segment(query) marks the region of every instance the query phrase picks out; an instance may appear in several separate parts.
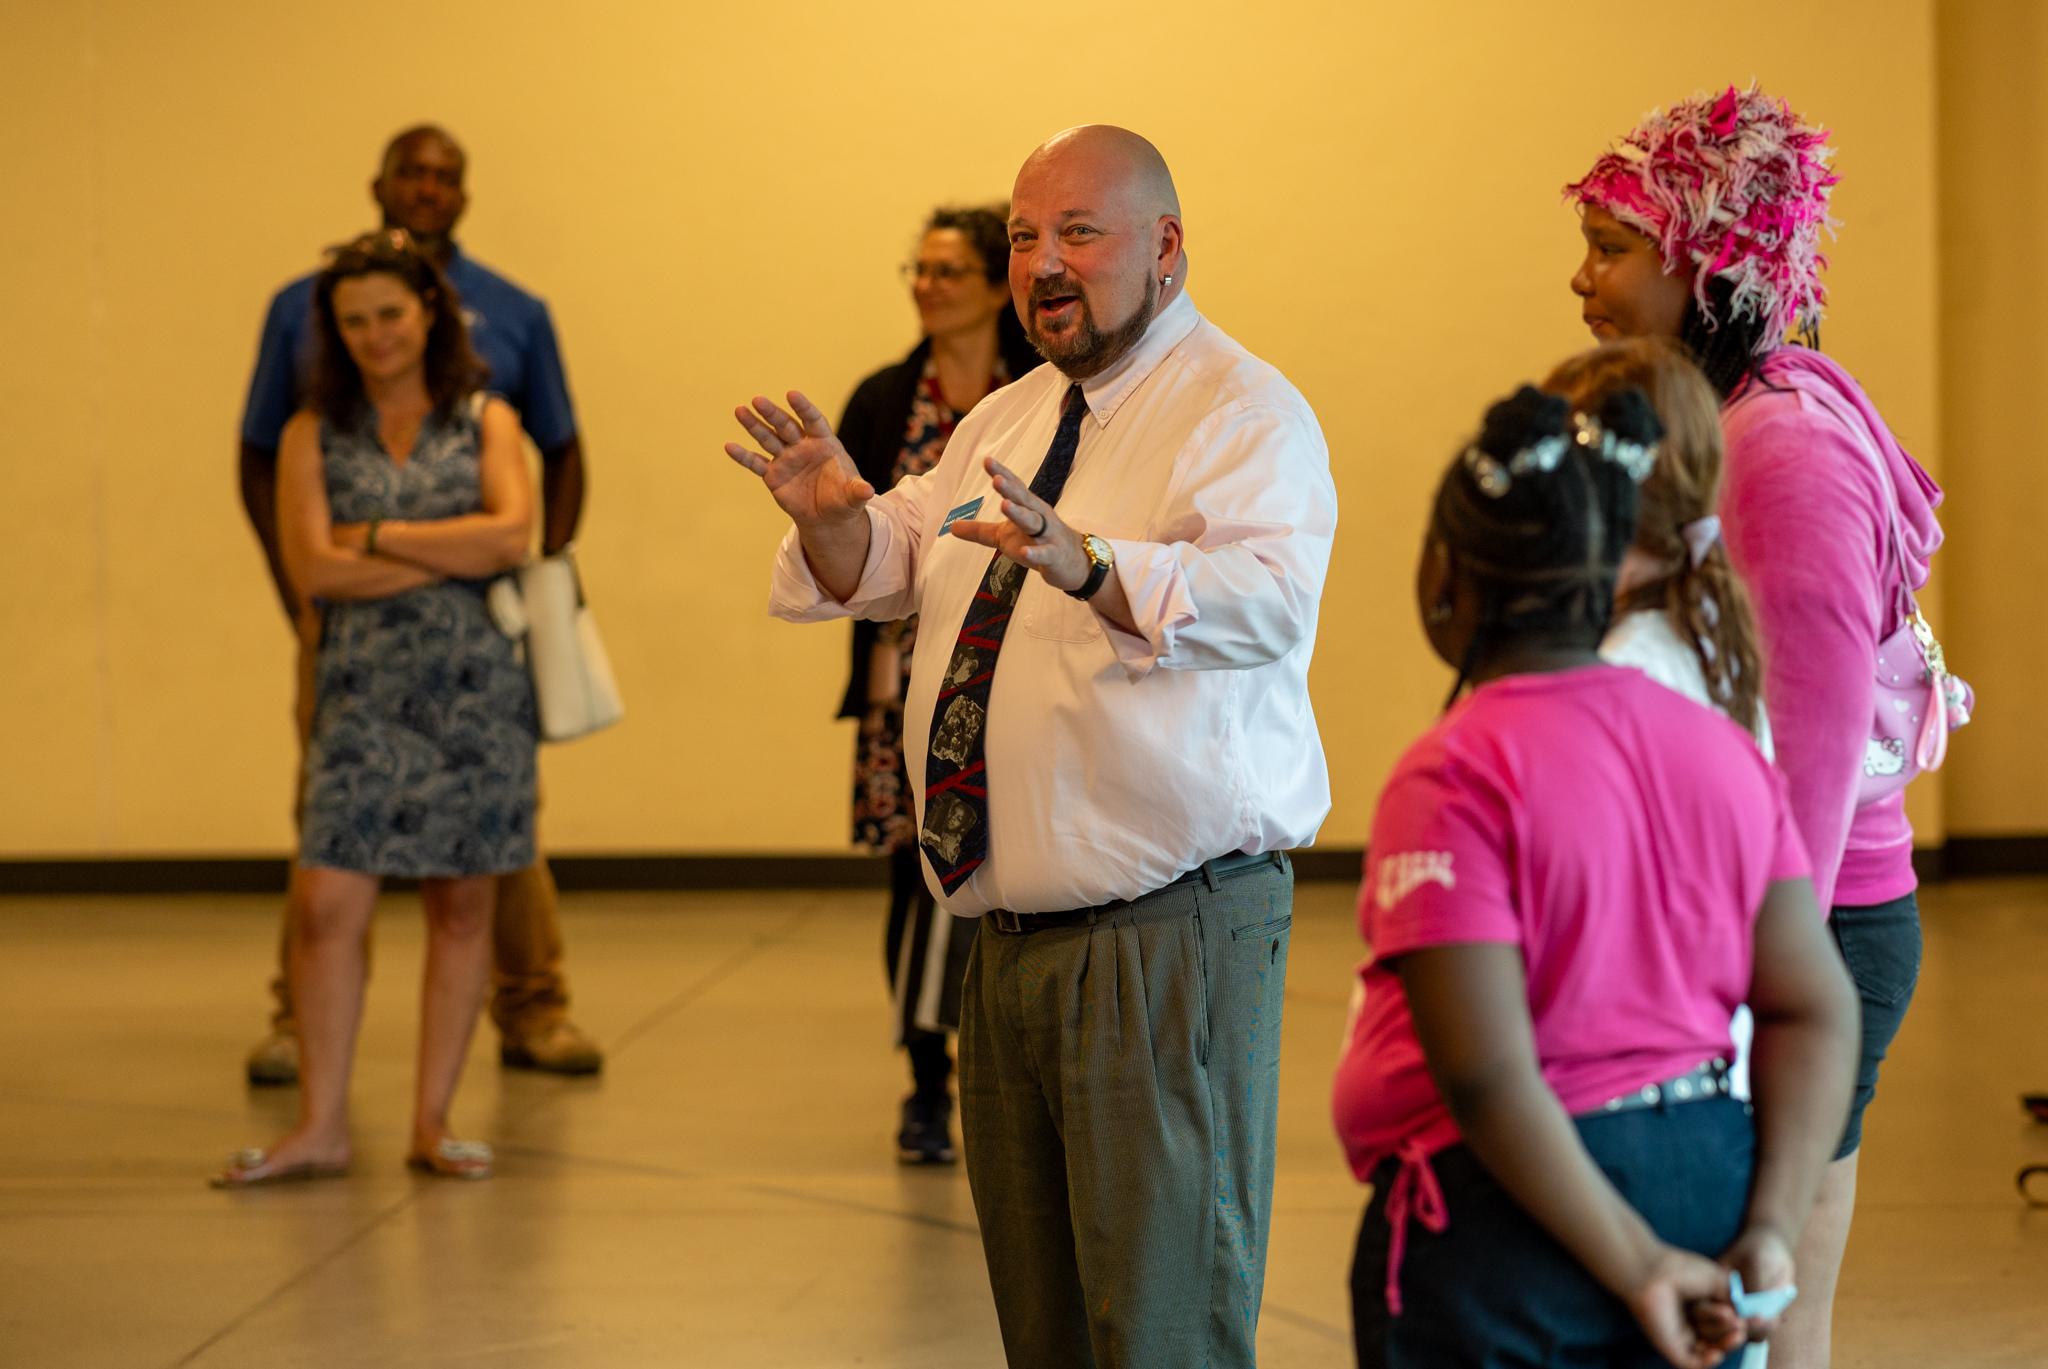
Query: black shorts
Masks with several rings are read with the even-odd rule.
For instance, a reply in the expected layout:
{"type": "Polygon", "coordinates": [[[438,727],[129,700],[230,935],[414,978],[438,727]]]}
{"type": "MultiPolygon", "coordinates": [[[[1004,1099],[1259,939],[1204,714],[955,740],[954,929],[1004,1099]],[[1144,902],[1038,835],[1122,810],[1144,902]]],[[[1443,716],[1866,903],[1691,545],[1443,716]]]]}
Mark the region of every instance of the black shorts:
{"type": "Polygon", "coordinates": [[[1844,1134],[1834,1158],[1846,1158],[1860,1148],[1864,1111],[1874,1096],[1881,1063],[1899,1029],[1916,986],[1922,955],[1922,937],[1916,894],[1910,893],[1888,902],[1870,906],[1836,905],[1828,925],[1855,985],[1861,1007],[1861,1043],[1854,1091],[1844,1134]]]}

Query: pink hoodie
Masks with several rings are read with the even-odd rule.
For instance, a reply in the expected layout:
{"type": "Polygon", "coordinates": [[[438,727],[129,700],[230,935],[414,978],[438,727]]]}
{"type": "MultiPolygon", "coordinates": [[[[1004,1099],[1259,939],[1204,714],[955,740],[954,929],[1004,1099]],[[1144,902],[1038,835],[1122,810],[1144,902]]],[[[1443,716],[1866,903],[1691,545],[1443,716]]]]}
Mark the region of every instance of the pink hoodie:
{"type": "Polygon", "coordinates": [[[1756,603],[1765,659],[1765,697],[1797,827],[1810,855],[1819,906],[1877,904],[1916,888],[1903,795],[1856,808],[1863,759],[1875,712],[1875,647],[1898,626],[1896,576],[1888,549],[1887,502],[1896,496],[1911,587],[1920,588],[1943,535],[1934,514],[1943,492],[1898,443],[1853,378],[1827,355],[1786,345],[1770,353],[1722,408],[1727,460],[1722,510],[1727,546],[1756,603]],[[1888,491],[1864,444],[1882,458],[1891,477],[1888,491]]]}

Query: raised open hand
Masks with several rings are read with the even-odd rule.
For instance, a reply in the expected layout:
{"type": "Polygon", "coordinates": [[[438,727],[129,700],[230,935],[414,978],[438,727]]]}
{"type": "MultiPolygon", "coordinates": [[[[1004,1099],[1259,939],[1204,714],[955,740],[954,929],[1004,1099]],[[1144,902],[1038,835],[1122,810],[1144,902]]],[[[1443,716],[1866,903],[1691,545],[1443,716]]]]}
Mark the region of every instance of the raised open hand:
{"type": "Polygon", "coordinates": [[[763,450],[759,452],[737,442],[725,444],[724,450],[733,460],[759,476],[774,500],[801,529],[823,529],[847,525],[862,517],[864,507],[877,494],[872,484],[862,478],[822,412],[801,392],[791,391],[787,396],[792,414],[762,395],[735,410],[735,418],[763,450]]]}

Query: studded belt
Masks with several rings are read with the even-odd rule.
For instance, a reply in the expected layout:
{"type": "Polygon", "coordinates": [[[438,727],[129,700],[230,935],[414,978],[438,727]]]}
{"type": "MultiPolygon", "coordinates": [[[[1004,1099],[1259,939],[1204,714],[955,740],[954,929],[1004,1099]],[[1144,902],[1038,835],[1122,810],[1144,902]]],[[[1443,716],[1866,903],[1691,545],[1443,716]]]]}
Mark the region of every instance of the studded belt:
{"type": "Polygon", "coordinates": [[[1716,1057],[1683,1074],[1659,1083],[1655,1083],[1616,1097],[1582,1115],[1595,1116],[1731,1096],[1732,1090],[1728,1063],[1724,1058],[1716,1057]]]}

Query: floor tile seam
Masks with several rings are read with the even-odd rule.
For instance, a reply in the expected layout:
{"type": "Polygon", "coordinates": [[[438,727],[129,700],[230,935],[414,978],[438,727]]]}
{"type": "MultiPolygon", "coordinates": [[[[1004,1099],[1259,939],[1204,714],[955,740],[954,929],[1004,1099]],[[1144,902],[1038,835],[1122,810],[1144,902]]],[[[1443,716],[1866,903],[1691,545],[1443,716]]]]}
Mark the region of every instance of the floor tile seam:
{"type": "Polygon", "coordinates": [[[729,1184],[732,1190],[782,1198],[816,1207],[825,1207],[889,1218],[959,1234],[970,1235],[979,1240],[980,1230],[977,1224],[851,1199],[839,1198],[783,1186],[752,1182],[729,1184]]]}
{"type": "Polygon", "coordinates": [[[1336,1344],[1350,1345],[1354,1342],[1351,1327],[1335,1325],[1318,1317],[1267,1302],[1262,1304],[1260,1315],[1262,1319],[1272,1319],[1311,1333],[1336,1344]]]}
{"type": "Polygon", "coordinates": [[[706,971],[694,982],[613,1037],[610,1054],[615,1055],[629,1047],[668,1017],[679,1011],[729,976],[748,961],[787,937],[797,927],[814,916],[814,910],[800,909],[791,913],[781,925],[757,934],[706,971]]]}
{"type": "Polygon", "coordinates": [[[745,1192],[818,1207],[829,1207],[936,1227],[961,1234],[980,1235],[977,1225],[908,1210],[816,1193],[796,1187],[755,1182],[732,1182],[729,1177],[709,1172],[680,1170],[643,1162],[611,1159],[512,1143],[500,1147],[500,1152],[555,1160],[567,1164],[667,1180],[721,1183],[728,1192],[745,1192]]]}
{"type": "Polygon", "coordinates": [[[720,1176],[709,1173],[673,1168],[641,1161],[580,1154],[575,1152],[511,1141],[498,1143],[495,1148],[500,1155],[552,1160],[567,1165],[637,1175],[645,1177],[697,1182],[717,1182],[720,1176]]]}
{"type": "MultiPolygon", "coordinates": [[[[790,914],[780,926],[758,934],[705,972],[695,981],[670,999],[658,1005],[639,1020],[613,1036],[606,1052],[608,1061],[615,1061],[637,1041],[717,985],[750,960],[784,939],[795,928],[816,914],[814,909],[800,909],[790,914]]],[[[510,1133],[541,1112],[576,1094],[572,1089],[558,1088],[532,1100],[507,1116],[506,1132],[510,1133]]]]}
{"type": "Polygon", "coordinates": [[[217,1119],[222,1111],[218,1108],[164,1103],[102,1099],[56,1094],[26,1093],[0,1085],[0,1096],[10,1105],[25,1105],[64,1109],[98,1110],[125,1114],[152,1114],[191,1119],[217,1119]]]}
{"type": "Polygon", "coordinates": [[[415,1192],[406,1195],[364,1223],[361,1227],[250,1305],[188,1353],[172,1362],[170,1369],[187,1369],[245,1325],[264,1310],[313,1277],[371,1236],[375,1231],[418,1203],[420,1194],[415,1192]]]}

